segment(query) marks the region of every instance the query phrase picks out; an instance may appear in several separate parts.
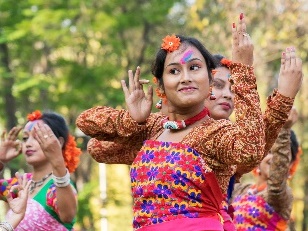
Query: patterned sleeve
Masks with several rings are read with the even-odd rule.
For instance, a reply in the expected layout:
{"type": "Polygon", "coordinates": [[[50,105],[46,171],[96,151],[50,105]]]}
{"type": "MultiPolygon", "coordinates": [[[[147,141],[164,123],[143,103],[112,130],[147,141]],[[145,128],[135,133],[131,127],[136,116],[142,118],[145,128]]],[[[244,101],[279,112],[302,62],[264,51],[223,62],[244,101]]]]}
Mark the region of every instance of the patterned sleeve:
{"type": "Polygon", "coordinates": [[[287,181],[291,156],[290,139],[290,129],[285,129],[283,128],[279,134],[277,139],[271,150],[273,156],[270,168],[269,178],[267,182],[268,186],[267,188],[268,194],[268,202],[275,210],[278,213],[285,219],[289,220],[292,207],[293,196],[291,190],[287,185],[287,181]]]}
{"type": "Polygon", "coordinates": [[[161,113],[152,113],[148,118],[144,124],[139,124],[130,117],[128,111],[124,110],[118,110],[107,107],[94,107],[83,112],[77,119],[76,124],[86,135],[92,137],[87,146],[89,154],[98,162],[110,164],[126,164],[130,165],[133,161],[137,153],[142,146],[144,140],[151,138],[161,130],[160,122],[163,117],[161,113]]]}
{"type": "Polygon", "coordinates": [[[122,139],[120,143],[115,140],[111,141],[100,141],[94,138],[91,138],[88,143],[87,146],[88,153],[92,156],[93,159],[100,163],[113,164],[124,164],[131,165],[137,153],[140,149],[142,145],[142,141],[137,140],[133,140],[134,144],[130,139],[122,139]]]}
{"type": "MultiPolygon", "coordinates": [[[[51,184],[49,188],[48,189],[46,196],[46,200],[47,206],[48,206],[54,211],[58,214],[59,214],[59,210],[57,204],[57,199],[56,188],[55,184],[51,184]]],[[[71,186],[73,190],[73,192],[75,196],[76,202],[77,200],[77,191],[72,182],[71,181],[71,186]]]]}
{"type": "MultiPolygon", "coordinates": [[[[288,115],[293,105],[294,98],[286,97],[282,95],[275,89],[273,93],[268,97],[267,102],[267,107],[264,115],[265,131],[265,149],[264,156],[267,155],[270,149],[273,145],[277,137],[280,130],[288,118],[288,115]]],[[[237,181],[244,174],[250,172],[256,165],[249,166],[251,165],[238,165],[236,175],[237,181]]]]}
{"type": "Polygon", "coordinates": [[[162,115],[158,113],[152,113],[148,118],[145,123],[139,124],[134,120],[131,117],[127,110],[119,110],[104,106],[99,106],[87,110],[81,113],[76,120],[76,124],[79,129],[87,135],[93,138],[100,140],[111,141],[120,137],[125,137],[123,138],[142,136],[137,138],[141,140],[145,140],[149,136],[156,134],[159,130],[157,125],[158,119],[160,122],[162,115]]]}
{"type": "Polygon", "coordinates": [[[203,144],[199,145],[205,145],[205,150],[212,153],[214,157],[219,163],[230,164],[256,164],[261,161],[264,151],[264,142],[265,138],[264,129],[264,124],[261,111],[259,95],[258,95],[255,75],[252,67],[237,63],[233,63],[230,68],[231,72],[231,76],[230,81],[232,85],[231,88],[235,95],[234,101],[235,105],[235,111],[236,121],[235,123],[225,120],[214,121],[212,126],[205,127],[206,131],[209,135],[203,144]]]}
{"type": "Polygon", "coordinates": [[[265,129],[265,134],[266,140],[265,151],[264,155],[268,155],[267,154],[275,142],[280,130],[287,120],[289,115],[289,113],[292,107],[294,102],[294,98],[292,98],[286,97],[280,94],[276,88],[270,97],[269,95],[267,102],[267,106],[264,117],[265,129]]]}

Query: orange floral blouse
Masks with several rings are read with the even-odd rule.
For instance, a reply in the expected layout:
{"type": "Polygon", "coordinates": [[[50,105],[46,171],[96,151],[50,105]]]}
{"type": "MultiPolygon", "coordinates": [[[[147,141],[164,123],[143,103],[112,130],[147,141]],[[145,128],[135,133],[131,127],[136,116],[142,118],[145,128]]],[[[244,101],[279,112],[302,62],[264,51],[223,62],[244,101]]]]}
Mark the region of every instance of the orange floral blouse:
{"type": "MultiPolygon", "coordinates": [[[[237,63],[233,63],[230,67],[232,76],[229,80],[233,83],[232,90],[235,95],[235,110],[236,122],[234,123],[228,120],[221,120],[217,121],[211,118],[205,121],[199,126],[193,128],[188,135],[183,138],[182,143],[198,151],[206,163],[214,172],[221,188],[222,192],[226,192],[230,177],[234,172],[230,170],[230,165],[247,165],[254,166],[262,160],[264,154],[265,142],[264,122],[261,111],[255,76],[252,67],[237,63]]],[[[104,106],[99,106],[84,111],[77,119],[76,124],[85,134],[98,140],[113,141],[124,139],[132,145],[136,145],[140,148],[143,141],[157,136],[164,131],[160,122],[164,115],[157,113],[152,113],[143,124],[139,124],[131,118],[128,111],[124,110],[118,110],[104,106]]]]}

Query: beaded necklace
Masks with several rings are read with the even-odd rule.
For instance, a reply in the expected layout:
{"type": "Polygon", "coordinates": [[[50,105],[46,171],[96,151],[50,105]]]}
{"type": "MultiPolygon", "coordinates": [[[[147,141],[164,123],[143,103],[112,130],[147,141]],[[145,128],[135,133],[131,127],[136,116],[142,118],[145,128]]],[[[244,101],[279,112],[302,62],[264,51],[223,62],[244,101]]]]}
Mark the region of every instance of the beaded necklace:
{"type": "Polygon", "coordinates": [[[34,189],[43,185],[46,179],[48,179],[51,175],[53,173],[50,173],[48,174],[42,178],[42,179],[38,181],[34,181],[32,180],[29,190],[30,194],[34,191],[34,189]]]}
{"type": "Polygon", "coordinates": [[[168,129],[177,130],[182,129],[202,119],[206,116],[209,115],[209,110],[205,107],[201,112],[194,116],[190,118],[185,120],[175,121],[169,121],[169,117],[166,118],[161,121],[162,125],[164,129],[168,129]]]}

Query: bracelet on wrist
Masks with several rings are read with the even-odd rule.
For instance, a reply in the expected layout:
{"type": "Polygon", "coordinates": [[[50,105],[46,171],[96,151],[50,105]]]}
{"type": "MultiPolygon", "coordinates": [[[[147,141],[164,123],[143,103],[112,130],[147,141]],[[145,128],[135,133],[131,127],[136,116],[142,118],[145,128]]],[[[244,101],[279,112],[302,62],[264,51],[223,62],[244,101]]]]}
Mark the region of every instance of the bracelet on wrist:
{"type": "Polygon", "coordinates": [[[10,231],[14,231],[14,229],[10,223],[6,221],[2,222],[0,222],[0,226],[1,230],[10,231]]]}
{"type": "Polygon", "coordinates": [[[67,168],[66,169],[66,174],[62,177],[58,177],[53,174],[52,175],[53,180],[55,185],[57,186],[55,187],[60,187],[60,188],[68,186],[70,183],[70,174],[67,168]]]}

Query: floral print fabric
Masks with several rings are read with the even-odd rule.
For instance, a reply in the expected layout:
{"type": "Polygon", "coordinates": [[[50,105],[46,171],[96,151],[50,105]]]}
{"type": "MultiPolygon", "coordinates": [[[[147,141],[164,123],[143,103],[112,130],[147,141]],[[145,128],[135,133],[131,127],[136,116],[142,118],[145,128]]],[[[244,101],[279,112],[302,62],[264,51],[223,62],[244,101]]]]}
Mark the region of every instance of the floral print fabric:
{"type": "Polygon", "coordinates": [[[198,153],[193,149],[183,144],[176,143],[147,140],[132,165],[130,171],[134,204],[133,208],[134,214],[134,220],[133,224],[135,229],[178,219],[189,218],[214,217],[220,222],[220,204],[222,200],[222,195],[214,174],[211,169],[207,166],[198,153]]]}

